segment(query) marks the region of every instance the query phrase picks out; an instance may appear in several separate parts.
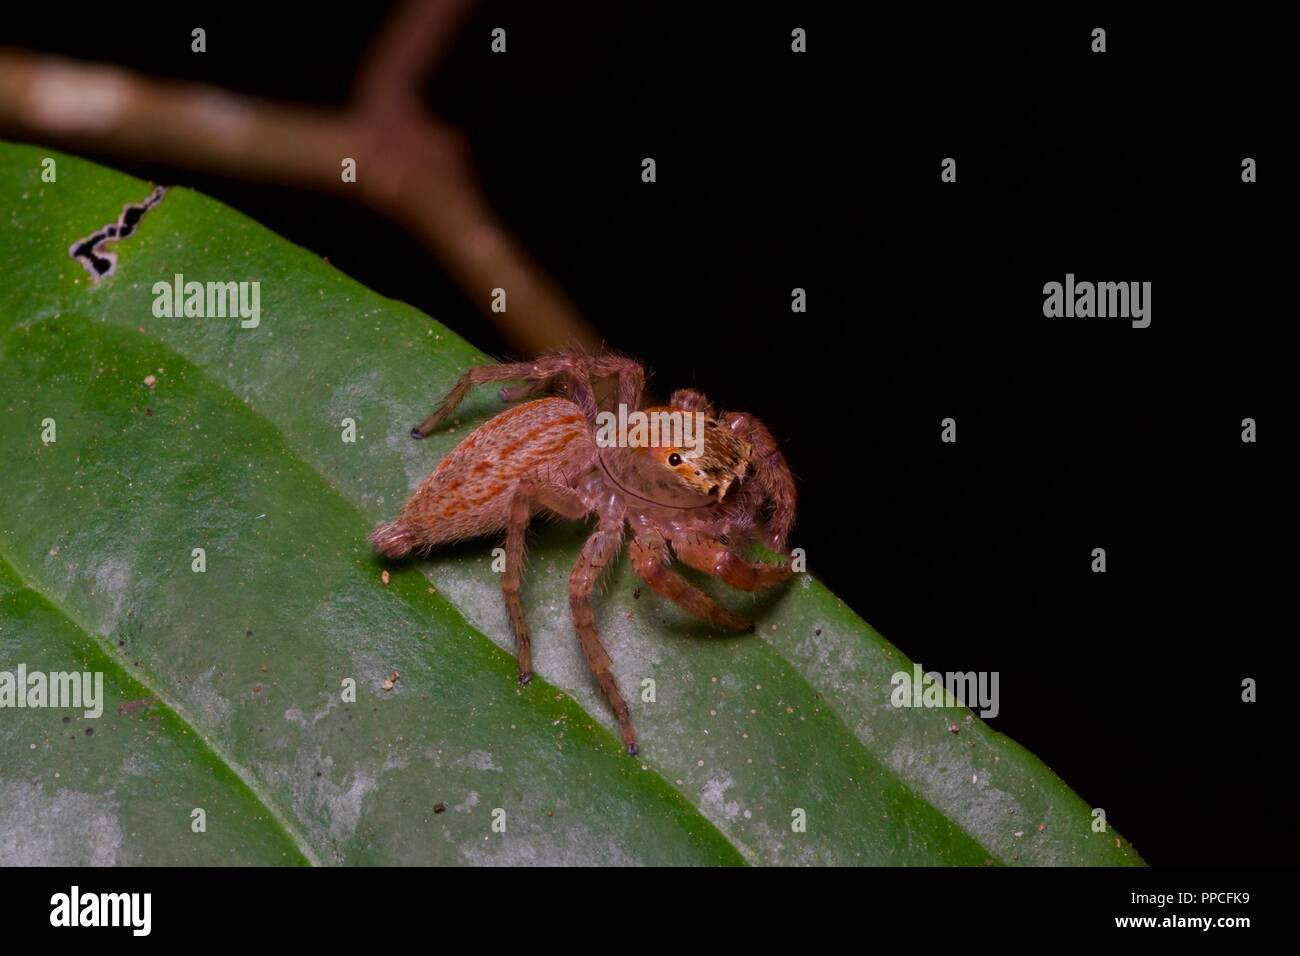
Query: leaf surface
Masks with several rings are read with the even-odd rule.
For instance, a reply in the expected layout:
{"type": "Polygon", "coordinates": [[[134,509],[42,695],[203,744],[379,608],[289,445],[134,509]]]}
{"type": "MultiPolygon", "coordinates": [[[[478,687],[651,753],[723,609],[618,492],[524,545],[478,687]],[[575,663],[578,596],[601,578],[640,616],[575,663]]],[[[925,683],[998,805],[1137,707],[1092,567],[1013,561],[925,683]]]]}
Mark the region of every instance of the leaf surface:
{"type": "Polygon", "coordinates": [[[103,669],[109,701],[98,721],[55,710],[0,710],[0,820],[48,817],[53,808],[97,806],[93,838],[80,843],[53,825],[0,848],[0,860],[91,862],[1005,864],[1133,864],[1141,859],[1114,831],[1094,832],[1091,809],[1042,763],[961,707],[894,708],[891,677],[912,663],[809,575],[759,598],[705,586],[759,623],[755,635],[723,637],[642,588],[624,559],[607,576],[596,615],[643,742],[639,759],[625,756],[568,621],[566,581],[588,525],[540,525],[530,542],[523,601],[534,629],[535,683],[520,689],[490,541],[467,543],[382,575],[365,539],[470,427],[501,409],[490,388],[471,396],[451,426],[418,443],[407,436],[467,366],[488,359],[422,313],[366,290],[322,261],[200,193],[174,188],[117,247],[116,273],[95,283],[68,248],[149,194],[149,184],[49,150],[1,144],[0,183],[9,209],[7,266],[0,284],[0,410],[5,496],[0,515],[0,670],[103,669]],[[158,317],[153,286],[182,281],[259,283],[260,323],[245,329],[237,317],[158,317]],[[40,182],[41,158],[57,157],[58,182],[40,182]],[[207,832],[191,832],[193,808],[207,808],[207,832]],[[118,715],[118,702],[148,697],[153,704],[118,715]],[[345,680],[356,681],[355,703],[343,699],[345,680]],[[207,570],[191,570],[201,547],[207,570]],[[58,438],[41,441],[50,418],[58,438]]]}

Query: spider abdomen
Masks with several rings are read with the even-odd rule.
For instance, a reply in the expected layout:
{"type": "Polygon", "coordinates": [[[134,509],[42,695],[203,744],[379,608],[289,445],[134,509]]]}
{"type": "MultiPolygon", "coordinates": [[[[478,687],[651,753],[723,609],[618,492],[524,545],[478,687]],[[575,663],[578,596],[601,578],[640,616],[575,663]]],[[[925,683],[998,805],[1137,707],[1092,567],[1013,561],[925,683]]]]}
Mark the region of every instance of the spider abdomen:
{"type": "Polygon", "coordinates": [[[390,557],[402,557],[413,551],[424,551],[442,543],[494,533],[506,528],[512,494],[523,478],[565,483],[589,468],[597,452],[580,407],[563,398],[544,398],[507,409],[469,433],[442,461],[411,496],[396,521],[377,527],[371,539],[376,549],[390,557]]]}

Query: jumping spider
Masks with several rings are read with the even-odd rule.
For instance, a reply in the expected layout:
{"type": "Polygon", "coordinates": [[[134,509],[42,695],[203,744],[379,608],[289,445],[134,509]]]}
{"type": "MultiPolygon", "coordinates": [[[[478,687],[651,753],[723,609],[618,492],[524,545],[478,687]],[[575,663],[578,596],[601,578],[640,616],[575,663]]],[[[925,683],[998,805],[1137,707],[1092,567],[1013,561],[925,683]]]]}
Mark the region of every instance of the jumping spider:
{"type": "Polygon", "coordinates": [[[733,551],[757,537],[783,555],[796,512],[794,480],[768,429],[752,415],[732,412],[718,416],[703,393],[687,389],[674,392],[667,407],[640,409],[645,373],[641,363],[618,355],[563,353],[528,362],[474,367],[464,374],[429,418],[411,432],[422,439],[447,419],[474,385],[517,380],[526,384],[500,391],[505,402],[547,394],[502,412],[467,435],[413,493],[396,521],[379,525],[369,538],[377,552],[394,560],[456,540],[506,531],[506,560],[502,588],[517,645],[521,684],[531,679],[530,635],[519,597],[526,527],[539,507],[575,521],[595,512],[598,521],[569,577],[571,613],[584,655],[619,723],[629,754],[638,752],[637,736],[595,625],[590,595],[603,570],[618,556],[626,527],[631,528],[630,559],[637,575],[654,590],[693,614],[729,630],[750,631],[754,625],[719,605],[673,569],[673,558],[748,592],[768,588],[791,577],[789,564],[750,563],[733,551]],[[598,387],[612,382],[624,410],[703,414],[703,442],[688,449],[666,445],[610,446],[597,442],[598,387]]]}

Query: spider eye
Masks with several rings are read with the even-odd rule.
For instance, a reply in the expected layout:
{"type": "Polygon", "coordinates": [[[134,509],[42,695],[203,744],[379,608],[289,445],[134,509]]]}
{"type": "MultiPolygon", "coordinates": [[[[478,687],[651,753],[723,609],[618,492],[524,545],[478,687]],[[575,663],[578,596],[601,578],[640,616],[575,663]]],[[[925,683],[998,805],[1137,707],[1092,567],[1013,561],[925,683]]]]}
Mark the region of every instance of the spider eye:
{"type": "Polygon", "coordinates": [[[667,459],[669,465],[673,467],[679,466],[682,462],[682,458],[680,454],[673,452],[667,459]]]}

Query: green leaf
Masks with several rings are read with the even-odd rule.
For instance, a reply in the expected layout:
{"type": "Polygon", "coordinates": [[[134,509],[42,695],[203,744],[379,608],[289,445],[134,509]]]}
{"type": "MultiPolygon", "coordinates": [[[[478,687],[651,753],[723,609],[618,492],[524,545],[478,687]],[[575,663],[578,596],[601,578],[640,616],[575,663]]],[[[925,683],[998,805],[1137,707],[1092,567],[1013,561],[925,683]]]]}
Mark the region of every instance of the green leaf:
{"type": "Polygon", "coordinates": [[[810,576],[761,598],[715,591],[728,605],[756,616],[757,634],[723,638],[641,588],[623,560],[609,573],[597,617],[642,738],[641,757],[626,757],[567,620],[566,576],[588,527],[570,522],[540,528],[531,544],[524,592],[539,679],[520,689],[490,540],[463,545],[382,575],[365,539],[469,428],[501,407],[489,388],[469,399],[454,425],[417,444],[407,434],[480,353],[417,311],[367,291],[317,258],[201,194],[174,188],[117,247],[116,273],[95,283],[68,248],[149,195],[148,184],[47,149],[0,144],[0,185],[10,211],[0,301],[0,425],[5,496],[0,511],[0,670],[103,670],[108,701],[101,719],[62,709],[0,711],[0,835],[0,862],[35,862],[1122,864],[1142,862],[1113,831],[1093,832],[1091,809],[1038,760],[961,708],[893,708],[890,676],[912,664],[810,576]],[[259,281],[260,324],[244,329],[238,318],[155,317],[153,283],[259,281]],[[41,182],[41,159],[57,159],[57,183],[41,182]],[[193,809],[206,810],[206,833],[191,830],[193,809]],[[344,418],[356,421],[356,442],[342,441],[344,418]],[[340,695],[346,678],[357,681],[354,704],[340,695]],[[205,549],[206,571],[191,570],[195,548],[205,549]],[[637,691],[653,679],[654,702],[637,691]],[[41,440],[51,418],[57,440],[41,440]]]}

